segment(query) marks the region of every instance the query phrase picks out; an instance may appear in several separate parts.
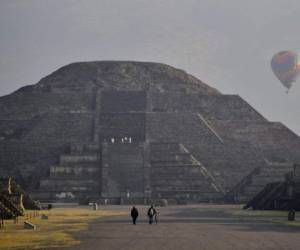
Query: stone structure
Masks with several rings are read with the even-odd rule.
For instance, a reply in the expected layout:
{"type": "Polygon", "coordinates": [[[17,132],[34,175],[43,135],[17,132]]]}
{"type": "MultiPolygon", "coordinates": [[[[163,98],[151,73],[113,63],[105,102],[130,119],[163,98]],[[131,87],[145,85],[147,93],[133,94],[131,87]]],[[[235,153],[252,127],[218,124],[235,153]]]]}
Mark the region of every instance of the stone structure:
{"type": "Polygon", "coordinates": [[[24,229],[36,230],[37,228],[37,226],[29,221],[24,221],[24,229]]]}
{"type": "Polygon", "coordinates": [[[16,218],[16,217],[24,215],[24,211],[25,211],[23,203],[23,194],[19,192],[17,192],[15,183],[13,182],[11,178],[1,178],[0,181],[0,218],[3,219],[9,219],[16,218]]]}
{"type": "Polygon", "coordinates": [[[229,202],[234,202],[236,201],[245,203],[249,201],[249,198],[253,197],[263,189],[267,183],[274,182],[283,182],[285,179],[285,175],[291,172],[293,168],[293,164],[289,162],[267,162],[266,166],[262,168],[262,167],[255,168],[251,173],[246,176],[235,186],[228,192],[226,193],[225,200],[229,202]]]}
{"type": "Polygon", "coordinates": [[[101,182],[101,172],[100,149],[98,144],[77,143],[73,143],[69,154],[60,155],[58,164],[52,165],[50,167],[49,178],[41,180],[39,190],[40,194],[39,198],[47,197],[47,200],[60,200],[71,201],[75,199],[86,200],[99,198],[99,194],[101,182]],[[59,192],[50,192],[55,190],[59,192]]]}
{"type": "Polygon", "coordinates": [[[61,68],[34,85],[24,87],[12,94],[0,98],[0,175],[12,175],[40,200],[50,201],[87,201],[100,200],[113,203],[128,202],[142,202],[152,199],[165,199],[179,202],[219,200],[225,198],[239,200],[247,199],[260,189],[264,181],[276,179],[278,167],[281,171],[289,171],[291,163],[300,160],[300,138],[282,124],[268,121],[238,95],[224,95],[183,71],[162,64],[133,62],[107,62],[74,63],[61,68]],[[253,182],[252,191],[245,191],[245,186],[249,185],[251,177],[260,179],[259,183],[253,182]]]}
{"type": "Polygon", "coordinates": [[[250,208],[254,209],[267,210],[295,210],[300,211],[300,165],[294,164],[292,171],[282,176],[282,177],[286,178],[284,180],[270,183],[264,186],[262,190],[258,193],[249,201],[247,203],[244,208],[246,209],[250,208]]]}

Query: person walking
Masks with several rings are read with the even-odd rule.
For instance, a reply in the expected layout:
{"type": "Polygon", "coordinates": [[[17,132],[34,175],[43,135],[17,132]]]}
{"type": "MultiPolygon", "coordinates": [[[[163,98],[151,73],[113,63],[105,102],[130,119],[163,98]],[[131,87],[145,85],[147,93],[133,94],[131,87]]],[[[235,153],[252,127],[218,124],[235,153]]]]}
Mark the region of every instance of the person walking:
{"type": "Polygon", "coordinates": [[[159,213],[156,209],[155,213],[156,212],[154,216],[154,220],[157,225],[158,223],[158,215],[159,213]]]}
{"type": "Polygon", "coordinates": [[[136,225],[136,221],[139,215],[138,210],[134,205],[131,210],[131,215],[133,224],[136,225]]]}
{"type": "Polygon", "coordinates": [[[151,205],[151,206],[148,210],[147,214],[149,219],[149,224],[152,224],[153,223],[153,219],[156,215],[157,212],[156,211],[153,205],[151,205]]]}

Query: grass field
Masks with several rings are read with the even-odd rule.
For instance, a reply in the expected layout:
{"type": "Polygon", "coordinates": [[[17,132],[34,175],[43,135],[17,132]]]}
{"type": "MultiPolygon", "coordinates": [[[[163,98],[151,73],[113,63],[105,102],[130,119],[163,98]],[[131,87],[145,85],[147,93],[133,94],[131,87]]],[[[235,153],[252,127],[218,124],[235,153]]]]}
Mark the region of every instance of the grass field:
{"type": "Polygon", "coordinates": [[[117,211],[103,210],[94,211],[90,208],[55,208],[49,211],[47,210],[40,211],[37,217],[29,216],[34,214],[32,211],[27,211],[27,215],[19,218],[19,220],[17,224],[10,220],[5,220],[5,227],[0,230],[0,249],[38,249],[50,247],[55,247],[70,246],[79,244],[80,242],[75,239],[72,235],[74,232],[87,229],[89,221],[103,217],[123,215],[123,213],[117,211]],[[37,230],[30,230],[22,228],[25,220],[27,220],[33,223],[37,226],[37,230]],[[48,215],[48,219],[41,219],[42,214],[48,215]]]}

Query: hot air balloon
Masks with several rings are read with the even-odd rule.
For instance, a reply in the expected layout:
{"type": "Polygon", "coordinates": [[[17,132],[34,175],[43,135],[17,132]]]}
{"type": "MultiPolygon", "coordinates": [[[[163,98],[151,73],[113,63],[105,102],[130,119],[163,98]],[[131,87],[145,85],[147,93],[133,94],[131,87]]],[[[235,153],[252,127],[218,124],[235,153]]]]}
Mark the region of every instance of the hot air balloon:
{"type": "Polygon", "coordinates": [[[297,53],[290,51],[282,51],[274,55],[271,61],[271,67],[273,71],[276,76],[287,89],[287,93],[292,86],[292,83],[295,82],[300,71],[300,58],[297,53]]]}

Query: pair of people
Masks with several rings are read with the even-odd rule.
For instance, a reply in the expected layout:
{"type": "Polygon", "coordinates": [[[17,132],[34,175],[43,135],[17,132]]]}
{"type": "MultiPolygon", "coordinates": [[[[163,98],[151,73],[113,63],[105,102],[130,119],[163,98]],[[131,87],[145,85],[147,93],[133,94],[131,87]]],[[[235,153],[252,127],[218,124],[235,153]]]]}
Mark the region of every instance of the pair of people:
{"type": "MultiPolygon", "coordinates": [[[[149,224],[152,224],[154,220],[157,225],[158,221],[158,214],[156,210],[152,204],[151,206],[148,210],[147,215],[149,219],[149,224]]],[[[132,220],[134,225],[136,225],[136,222],[139,215],[137,208],[134,205],[131,210],[131,214],[132,220]]]]}

